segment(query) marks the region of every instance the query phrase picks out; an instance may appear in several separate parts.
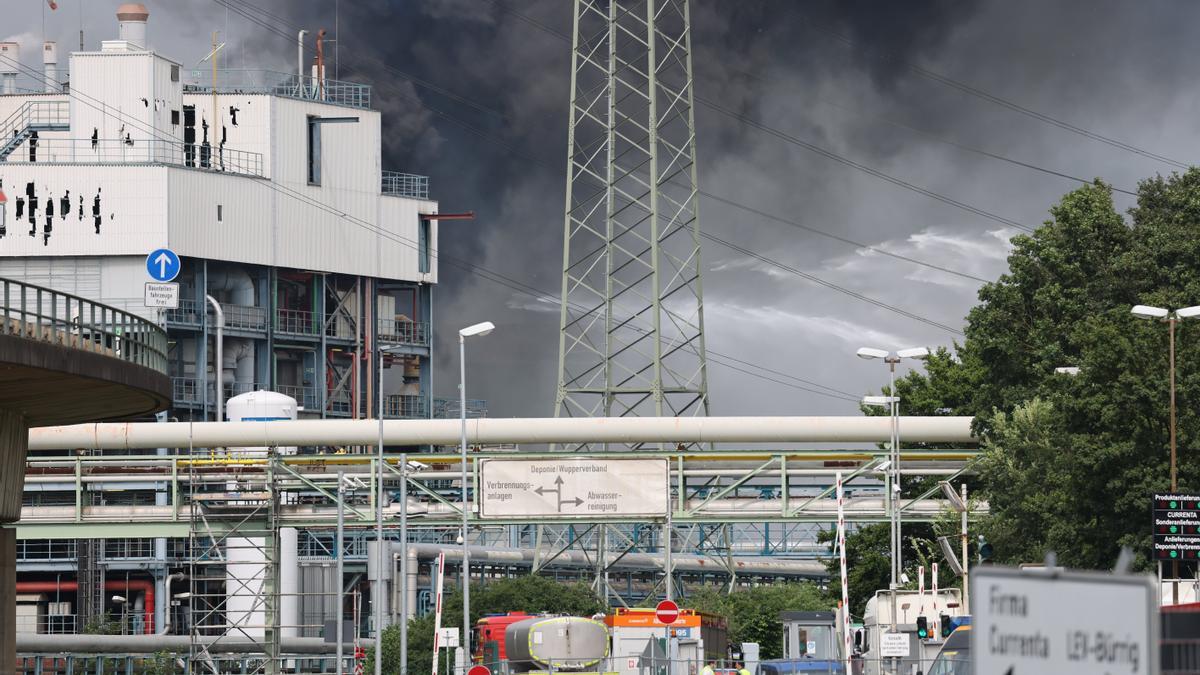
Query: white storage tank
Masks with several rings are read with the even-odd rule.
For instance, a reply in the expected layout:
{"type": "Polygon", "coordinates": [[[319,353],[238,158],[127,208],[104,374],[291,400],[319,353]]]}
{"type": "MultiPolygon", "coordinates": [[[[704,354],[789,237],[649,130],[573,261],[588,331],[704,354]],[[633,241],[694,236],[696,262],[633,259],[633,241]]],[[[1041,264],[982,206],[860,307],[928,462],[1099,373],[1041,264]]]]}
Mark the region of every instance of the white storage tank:
{"type": "MultiPolygon", "coordinates": [[[[244,634],[256,638],[263,637],[265,624],[264,604],[260,598],[267,571],[265,552],[266,541],[260,537],[229,537],[226,541],[226,609],[230,635],[244,634]]],[[[266,422],[295,420],[297,416],[297,401],[292,397],[269,391],[254,391],[231,397],[224,408],[230,422],[266,422]]],[[[280,627],[285,638],[297,635],[298,617],[297,573],[298,531],[294,528],[280,528],[280,627]]],[[[233,455],[250,458],[265,457],[268,451],[265,447],[228,448],[233,455]]],[[[244,488],[254,491],[254,486],[244,486],[235,481],[226,486],[232,493],[244,488]]],[[[277,448],[280,455],[294,455],[297,449],[293,446],[277,448]]],[[[279,498],[286,503],[291,497],[283,492],[279,498]]]]}
{"type": "MultiPolygon", "coordinates": [[[[253,391],[229,398],[225,405],[226,418],[232,422],[257,422],[288,421],[297,419],[298,402],[294,398],[280,393],[268,391],[253,391]]],[[[230,448],[233,453],[265,456],[266,448],[230,448]]],[[[296,455],[296,446],[278,447],[278,453],[282,455],[296,455]]]]}
{"type": "Polygon", "coordinates": [[[20,45],[15,42],[0,42],[0,79],[0,95],[16,94],[16,82],[20,60],[20,45]]]}

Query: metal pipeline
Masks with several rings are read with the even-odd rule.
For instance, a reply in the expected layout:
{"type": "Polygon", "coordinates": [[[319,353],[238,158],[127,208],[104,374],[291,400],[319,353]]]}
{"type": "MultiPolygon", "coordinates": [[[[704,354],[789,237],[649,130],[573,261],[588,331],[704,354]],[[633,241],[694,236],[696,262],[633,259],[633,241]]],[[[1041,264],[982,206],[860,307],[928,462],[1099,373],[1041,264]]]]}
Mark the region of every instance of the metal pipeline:
{"type": "MultiPolygon", "coordinates": [[[[738,443],[881,442],[890,438],[891,428],[889,417],[847,417],[551,418],[470,419],[467,424],[467,439],[470,444],[520,443],[738,443]]],[[[113,450],[161,448],[242,446],[249,447],[335,445],[372,445],[378,442],[379,424],[378,420],[299,420],[295,421],[249,422],[103,423],[37,428],[30,430],[29,450],[64,450],[82,448],[113,450]]],[[[384,442],[389,445],[453,445],[459,441],[459,420],[388,420],[383,422],[384,442]]],[[[900,435],[907,441],[974,443],[970,430],[971,417],[899,417],[900,435]]]]}
{"type": "MultiPolygon", "coordinates": [[[[161,651],[187,654],[191,645],[191,637],[184,635],[137,635],[37,634],[17,633],[16,647],[19,654],[148,654],[161,651]]],[[[282,652],[286,654],[310,654],[332,656],[336,648],[336,643],[319,638],[285,637],[281,639],[282,652]]],[[[207,643],[210,653],[263,653],[265,642],[231,639],[227,637],[197,637],[198,642],[207,643]]],[[[373,640],[360,638],[358,642],[364,645],[373,645],[373,640]]],[[[345,643],[345,648],[352,651],[354,643],[345,643]]]]}

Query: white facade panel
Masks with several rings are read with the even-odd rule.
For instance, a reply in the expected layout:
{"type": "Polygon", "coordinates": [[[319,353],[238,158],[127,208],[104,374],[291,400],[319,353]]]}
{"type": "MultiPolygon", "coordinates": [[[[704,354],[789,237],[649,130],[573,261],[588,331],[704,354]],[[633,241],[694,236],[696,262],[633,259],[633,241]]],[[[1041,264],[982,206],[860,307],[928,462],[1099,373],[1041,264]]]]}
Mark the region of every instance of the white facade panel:
{"type": "Polygon", "coordinates": [[[274,264],[272,202],[274,194],[268,181],[217,173],[170,167],[167,171],[169,198],[169,244],[179,255],[202,258],[268,265],[274,264]]]}
{"type": "Polygon", "coordinates": [[[166,168],[161,166],[111,167],[0,163],[0,183],[8,198],[5,221],[0,226],[0,257],[60,255],[143,255],[167,243],[167,213],[166,168]],[[48,201],[52,206],[53,216],[48,218],[48,201]]]}
{"type": "Polygon", "coordinates": [[[178,96],[168,89],[170,63],[150,52],[80,52],[71,54],[71,72],[70,114],[73,137],[88,145],[94,134],[99,140],[124,140],[127,135],[134,144],[147,143],[155,138],[171,137],[179,141],[182,137],[172,135],[170,109],[178,104],[178,96]],[[166,68],[168,77],[162,77],[166,68]]]}
{"type": "MultiPolygon", "coordinates": [[[[215,140],[219,144],[224,137],[227,149],[260,154],[263,164],[263,176],[270,177],[271,139],[270,128],[272,96],[262,94],[218,94],[215,98],[215,140]]],[[[212,94],[186,93],[182,97],[183,105],[195,106],[197,118],[197,139],[202,140],[202,121],[211,122],[214,118],[214,98],[212,94]]]]}

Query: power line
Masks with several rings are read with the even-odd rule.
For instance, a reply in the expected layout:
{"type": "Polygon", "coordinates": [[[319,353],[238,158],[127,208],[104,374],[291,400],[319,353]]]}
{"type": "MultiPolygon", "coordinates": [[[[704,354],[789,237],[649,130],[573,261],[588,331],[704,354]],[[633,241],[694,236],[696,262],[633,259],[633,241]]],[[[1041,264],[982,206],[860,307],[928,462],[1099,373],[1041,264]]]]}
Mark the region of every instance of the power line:
{"type": "MultiPolygon", "coordinates": [[[[892,53],[890,57],[898,61],[917,74],[957,90],[1054,126],[1102,143],[1183,169],[1189,168],[1188,164],[1088,130],[1065,121],[1023,106],[1012,101],[925,68],[892,53]]],[[[832,30],[813,23],[808,23],[811,29],[831,37],[853,48],[861,49],[860,45],[850,38],[832,30]]]]}
{"type": "MultiPolygon", "coordinates": [[[[730,206],[816,234],[883,255],[986,284],[986,279],[914,258],[891,252],[885,249],[860,242],[785,218],[767,213],[753,207],[704,191],[699,192],[705,196],[730,206]]],[[[401,96],[417,103],[436,115],[454,123],[476,136],[500,146],[515,156],[540,165],[551,171],[558,172],[558,167],[542,160],[525,154],[513,145],[495,138],[494,134],[479,129],[448,114],[405,92],[399,92],[401,96]]],[[[247,14],[235,6],[234,11],[277,35],[290,40],[291,36],[279,30],[276,26],[265,23],[247,14]]],[[[539,28],[564,39],[566,36],[531,18],[513,11],[513,14],[539,28]]],[[[502,112],[476,104],[475,109],[481,109],[509,120],[502,112]]],[[[240,0],[213,0],[222,5],[240,0]]],[[[407,73],[390,69],[404,77],[412,79],[407,73]]],[[[275,15],[269,15],[281,22],[288,23],[275,15]]],[[[496,0],[488,0],[504,9],[496,0]]],[[[424,80],[412,80],[421,85],[424,80]]]]}
{"type": "MultiPolygon", "coordinates": [[[[854,401],[859,400],[855,395],[765,366],[755,364],[708,349],[708,355],[718,357],[714,360],[721,365],[755,377],[793,388],[832,398],[854,401]],[[737,362],[776,376],[818,387],[828,391],[823,391],[782,381],[737,367],[722,360],[737,362]]],[[[261,181],[256,183],[284,196],[325,212],[396,243],[418,252],[422,250],[417,242],[397,234],[391,233],[371,223],[331,207],[306,195],[271,181],[261,181]]],[[[538,299],[556,297],[546,291],[481,266],[431,250],[430,257],[478,276],[490,282],[538,299]]],[[[151,127],[144,127],[136,120],[117,113],[112,117],[127,123],[133,128],[148,134],[154,139],[173,143],[178,142],[173,138],[160,135],[151,127]]],[[[72,95],[89,107],[106,114],[111,114],[110,109],[96,104],[101,102],[77,88],[72,88],[72,95]]],[[[36,78],[46,79],[42,74],[27,68],[6,56],[0,55],[0,59],[13,63],[36,78]]],[[[598,311],[575,307],[576,311],[596,315],[598,311]]],[[[630,325],[631,330],[646,333],[646,329],[630,325]]]]}

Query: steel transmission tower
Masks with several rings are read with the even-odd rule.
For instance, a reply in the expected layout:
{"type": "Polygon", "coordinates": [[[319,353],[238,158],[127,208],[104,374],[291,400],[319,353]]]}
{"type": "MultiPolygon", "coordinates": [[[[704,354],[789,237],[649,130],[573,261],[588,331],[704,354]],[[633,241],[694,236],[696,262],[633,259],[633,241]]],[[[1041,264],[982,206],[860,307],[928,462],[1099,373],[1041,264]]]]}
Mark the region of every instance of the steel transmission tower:
{"type": "Polygon", "coordinates": [[[682,416],[707,414],[708,406],[698,214],[689,0],[575,0],[559,359],[556,416],[682,416]]]}

